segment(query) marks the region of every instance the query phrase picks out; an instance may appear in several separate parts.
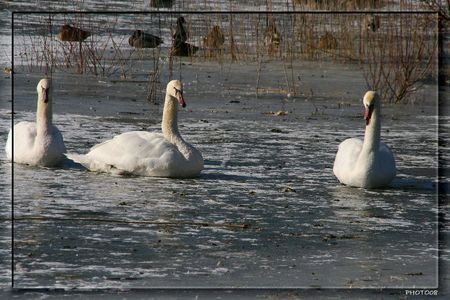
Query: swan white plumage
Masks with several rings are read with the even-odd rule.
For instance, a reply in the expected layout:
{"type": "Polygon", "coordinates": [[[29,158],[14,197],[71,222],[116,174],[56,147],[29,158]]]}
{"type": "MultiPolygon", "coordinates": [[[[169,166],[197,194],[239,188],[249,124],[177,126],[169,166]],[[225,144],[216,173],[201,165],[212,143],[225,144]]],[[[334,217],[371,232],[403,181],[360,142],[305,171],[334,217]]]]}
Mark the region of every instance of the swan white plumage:
{"type": "Polygon", "coordinates": [[[366,127],[365,131],[364,142],[357,138],[353,138],[347,139],[340,144],[336,156],[333,169],[335,175],[341,183],[351,186],[367,188],[379,188],[387,186],[392,181],[396,174],[396,169],[394,155],[386,144],[380,141],[381,117],[381,109],[380,96],[375,91],[368,91],[363,98],[363,102],[365,109],[364,117],[366,121],[366,127]]]}
{"type": "Polygon", "coordinates": [[[136,131],[124,133],[91,148],[87,155],[67,154],[67,157],[80,164],[92,171],[105,172],[115,174],[131,174],[145,176],[188,178],[198,176],[203,168],[203,158],[200,152],[190,144],[184,141],[179,132],[177,120],[178,110],[178,103],[184,107],[186,106],[183,96],[182,83],[177,80],[173,80],[167,84],[162,123],[162,134],[143,131],[136,131]]]}
{"type": "Polygon", "coordinates": [[[51,81],[45,78],[40,80],[37,86],[38,99],[37,104],[36,122],[28,122],[24,121],[19,123],[14,126],[14,130],[10,130],[5,148],[8,159],[14,162],[36,166],[55,166],[61,164],[65,158],[64,155],[66,149],[61,132],[52,123],[52,104],[51,81]],[[13,139],[14,141],[14,152],[12,148],[13,139]]]}

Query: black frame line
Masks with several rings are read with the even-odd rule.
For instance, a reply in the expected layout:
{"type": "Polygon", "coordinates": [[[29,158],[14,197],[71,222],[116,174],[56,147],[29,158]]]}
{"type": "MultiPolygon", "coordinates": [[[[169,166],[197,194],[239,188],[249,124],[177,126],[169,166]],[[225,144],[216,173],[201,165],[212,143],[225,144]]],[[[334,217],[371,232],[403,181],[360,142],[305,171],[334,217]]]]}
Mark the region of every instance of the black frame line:
{"type": "Polygon", "coordinates": [[[12,33],[11,42],[11,65],[12,69],[11,80],[11,131],[12,150],[11,152],[13,158],[11,162],[11,287],[14,288],[14,277],[15,273],[14,255],[14,211],[14,11],[11,15],[11,29],[12,33]]]}

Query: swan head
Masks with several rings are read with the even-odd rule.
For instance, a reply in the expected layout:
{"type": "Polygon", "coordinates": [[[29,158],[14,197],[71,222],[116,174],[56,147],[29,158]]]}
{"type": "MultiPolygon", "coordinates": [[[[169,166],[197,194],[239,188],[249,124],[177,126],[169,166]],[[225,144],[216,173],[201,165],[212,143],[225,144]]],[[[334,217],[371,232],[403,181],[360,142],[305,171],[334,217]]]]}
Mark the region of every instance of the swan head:
{"type": "Polygon", "coordinates": [[[183,88],[182,83],[178,80],[173,80],[168,83],[166,91],[167,94],[176,99],[181,106],[184,107],[186,106],[183,95],[183,88]]]}
{"type": "Polygon", "coordinates": [[[365,110],[364,114],[364,118],[366,122],[366,126],[370,124],[371,117],[375,107],[379,105],[380,98],[377,92],[373,91],[367,91],[365,95],[364,94],[363,102],[365,110]]]}
{"type": "Polygon", "coordinates": [[[39,101],[43,101],[44,103],[48,103],[50,100],[51,95],[50,94],[51,82],[49,79],[45,78],[40,80],[37,86],[38,99],[39,101]]]}

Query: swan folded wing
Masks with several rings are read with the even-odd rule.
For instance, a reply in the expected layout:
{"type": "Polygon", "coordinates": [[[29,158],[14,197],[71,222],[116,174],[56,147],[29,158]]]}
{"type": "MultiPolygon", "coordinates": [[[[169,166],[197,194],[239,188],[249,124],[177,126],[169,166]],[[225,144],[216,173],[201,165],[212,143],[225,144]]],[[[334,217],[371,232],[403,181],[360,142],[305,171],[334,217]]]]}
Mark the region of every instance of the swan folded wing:
{"type": "Polygon", "coordinates": [[[342,175],[347,174],[353,170],[356,164],[359,155],[362,149],[363,141],[357,138],[350,138],[345,140],[339,145],[334,164],[333,170],[335,174],[338,178],[342,175]]]}
{"type": "MultiPolygon", "coordinates": [[[[29,159],[31,159],[30,155],[34,146],[36,135],[36,123],[23,121],[19,123],[14,126],[14,154],[15,158],[14,161],[20,163],[27,163],[29,159]]],[[[11,129],[8,136],[7,143],[5,148],[8,160],[12,160],[12,131],[11,129]]]]}
{"type": "Polygon", "coordinates": [[[64,159],[64,154],[66,150],[62,134],[55,125],[50,125],[47,134],[40,138],[36,140],[34,147],[34,156],[37,161],[37,165],[50,166],[56,166],[60,164],[64,159]]]}
{"type": "Polygon", "coordinates": [[[63,136],[59,129],[55,126],[51,125],[49,138],[50,136],[50,142],[49,144],[51,148],[52,152],[53,152],[58,155],[62,155],[60,154],[66,152],[65,142],[64,144],[63,136]]]}
{"type": "Polygon", "coordinates": [[[128,132],[117,136],[110,140],[106,141],[91,148],[90,152],[83,159],[78,158],[76,161],[93,171],[101,171],[119,174],[127,173],[139,175],[149,175],[162,176],[166,174],[160,174],[161,170],[167,170],[169,164],[178,156],[176,147],[168,142],[161,134],[138,131],[133,132],[128,132]]]}
{"type": "Polygon", "coordinates": [[[382,142],[380,142],[380,146],[379,149],[380,153],[384,153],[381,155],[385,155],[390,156],[393,158],[393,154],[389,147],[384,143],[382,142]]]}
{"type": "Polygon", "coordinates": [[[393,153],[390,149],[385,143],[381,142],[380,143],[379,151],[380,153],[380,160],[382,163],[383,171],[383,175],[384,173],[386,177],[395,177],[396,173],[396,168],[395,159],[393,153]]]}
{"type": "MultiPolygon", "coordinates": [[[[14,126],[14,161],[17,163],[21,163],[33,165],[56,166],[64,159],[64,154],[66,150],[61,132],[55,126],[51,125],[47,134],[37,140],[37,134],[36,123],[32,122],[20,122],[14,126]]],[[[11,161],[12,155],[12,131],[10,131],[6,147],[7,156],[11,161]]]]}

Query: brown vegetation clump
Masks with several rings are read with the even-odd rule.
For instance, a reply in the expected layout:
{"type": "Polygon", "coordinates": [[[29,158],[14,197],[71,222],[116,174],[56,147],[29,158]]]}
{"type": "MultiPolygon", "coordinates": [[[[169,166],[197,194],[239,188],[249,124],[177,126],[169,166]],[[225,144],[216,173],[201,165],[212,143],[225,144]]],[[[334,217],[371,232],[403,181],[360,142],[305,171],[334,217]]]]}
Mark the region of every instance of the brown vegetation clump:
{"type": "Polygon", "coordinates": [[[268,25],[265,31],[265,45],[267,49],[268,54],[272,56],[273,55],[277,53],[279,49],[281,38],[279,33],[278,32],[275,22],[271,17],[268,22],[268,25]]]}
{"type": "Polygon", "coordinates": [[[225,37],[220,27],[216,25],[211,30],[203,39],[203,42],[204,46],[207,50],[207,54],[210,58],[211,57],[215,56],[216,53],[220,53],[225,41],[225,37]]]}
{"type": "Polygon", "coordinates": [[[370,14],[364,16],[364,26],[365,30],[375,32],[380,28],[380,17],[376,15],[370,14]]]}
{"type": "Polygon", "coordinates": [[[435,33],[437,26],[436,18],[431,15],[421,14],[404,14],[400,15],[390,15],[386,17],[386,22],[388,30],[380,36],[379,34],[368,34],[365,41],[365,55],[366,59],[365,68],[365,76],[368,88],[379,91],[383,99],[387,101],[396,103],[405,101],[408,95],[412,93],[429,78],[433,70],[436,66],[437,44],[437,37],[435,33]]]}
{"type": "Polygon", "coordinates": [[[333,34],[327,31],[326,33],[319,38],[319,41],[317,46],[319,49],[326,50],[335,50],[338,48],[338,44],[337,40],[333,35],[333,34]]]}
{"type": "Polygon", "coordinates": [[[352,10],[371,9],[383,7],[387,1],[379,0],[344,0],[340,1],[332,0],[294,0],[294,3],[299,6],[314,10],[352,10]]]}
{"type": "Polygon", "coordinates": [[[212,29],[208,34],[208,35],[203,38],[203,42],[205,47],[215,49],[219,48],[223,45],[225,41],[225,37],[222,31],[219,26],[215,25],[212,29]]]}

